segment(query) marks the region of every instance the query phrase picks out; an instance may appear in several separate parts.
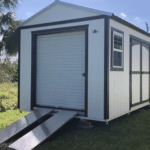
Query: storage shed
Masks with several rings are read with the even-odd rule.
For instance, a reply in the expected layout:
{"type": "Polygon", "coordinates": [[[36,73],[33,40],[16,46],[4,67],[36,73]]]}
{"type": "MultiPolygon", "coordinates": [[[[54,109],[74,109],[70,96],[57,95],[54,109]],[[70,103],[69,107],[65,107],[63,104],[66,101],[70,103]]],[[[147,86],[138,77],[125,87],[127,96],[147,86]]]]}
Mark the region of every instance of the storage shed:
{"type": "Polygon", "coordinates": [[[30,111],[37,107],[43,107],[59,109],[75,110],[81,113],[77,118],[107,122],[113,119],[143,107],[149,105],[150,95],[150,52],[150,34],[130,23],[118,17],[112,13],[76,5],[56,0],[52,4],[22,23],[17,27],[20,32],[19,72],[19,91],[18,102],[20,110],[25,110],[30,111]]]}

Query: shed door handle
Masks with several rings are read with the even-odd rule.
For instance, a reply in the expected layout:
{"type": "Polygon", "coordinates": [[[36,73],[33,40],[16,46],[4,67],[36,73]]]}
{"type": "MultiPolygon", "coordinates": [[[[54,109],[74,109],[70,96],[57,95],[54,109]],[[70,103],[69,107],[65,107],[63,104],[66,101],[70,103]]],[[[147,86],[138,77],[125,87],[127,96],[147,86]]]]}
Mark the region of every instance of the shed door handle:
{"type": "Polygon", "coordinates": [[[83,73],[82,76],[85,76],[85,73],[83,73]]]}

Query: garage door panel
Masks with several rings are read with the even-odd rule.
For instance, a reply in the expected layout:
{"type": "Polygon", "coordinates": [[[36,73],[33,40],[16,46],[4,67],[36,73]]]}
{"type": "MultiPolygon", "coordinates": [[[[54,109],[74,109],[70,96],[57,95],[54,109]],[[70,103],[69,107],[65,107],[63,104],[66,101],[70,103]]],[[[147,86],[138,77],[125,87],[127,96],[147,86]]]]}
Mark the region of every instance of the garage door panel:
{"type": "Polygon", "coordinates": [[[85,71],[85,31],[77,31],[79,32],[74,32],[55,34],[38,36],[37,39],[37,75],[37,79],[36,87],[37,85],[36,96],[36,104],[43,106],[51,106],[69,108],[84,110],[85,104],[85,79],[82,75],[85,71]]]}

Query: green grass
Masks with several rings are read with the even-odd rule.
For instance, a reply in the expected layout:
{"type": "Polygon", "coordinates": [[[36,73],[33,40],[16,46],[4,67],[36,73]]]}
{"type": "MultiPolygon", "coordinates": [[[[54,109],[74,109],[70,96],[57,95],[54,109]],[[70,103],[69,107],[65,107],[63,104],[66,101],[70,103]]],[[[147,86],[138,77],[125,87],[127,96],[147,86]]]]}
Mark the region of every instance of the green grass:
{"type": "Polygon", "coordinates": [[[7,126],[13,123],[18,120],[24,116],[28,114],[28,112],[21,112],[17,109],[13,110],[8,110],[5,112],[0,112],[0,130],[1,130],[7,126]]]}
{"type": "MultiPolygon", "coordinates": [[[[78,128],[76,124],[76,120],[71,121],[57,132],[53,136],[37,147],[36,146],[35,150],[47,150],[51,149],[56,150],[150,150],[150,109],[146,110],[147,109],[141,109],[139,110],[130,114],[130,116],[126,115],[110,122],[108,126],[103,123],[98,122],[94,122],[94,129],[84,129],[78,128]]],[[[18,109],[13,110],[17,104],[17,83],[5,83],[0,85],[0,101],[1,99],[3,104],[7,109],[11,109],[4,112],[0,112],[0,130],[1,130],[12,123],[16,121],[27,114],[29,112],[24,112],[20,113],[18,109]]]]}
{"type": "Polygon", "coordinates": [[[2,101],[2,105],[8,110],[15,109],[13,108],[17,108],[17,104],[18,98],[17,99],[18,91],[18,87],[17,83],[2,83],[4,84],[0,84],[0,101],[2,101]]]}
{"type": "Polygon", "coordinates": [[[77,127],[74,123],[74,121],[72,121],[67,125],[65,126],[45,142],[36,148],[34,149],[37,150],[47,150],[51,149],[56,150],[150,150],[150,109],[148,110],[146,110],[142,109],[135,112],[131,113],[130,117],[126,115],[122,117],[110,122],[108,126],[103,123],[96,122],[93,129],[82,129],[77,127]]]}

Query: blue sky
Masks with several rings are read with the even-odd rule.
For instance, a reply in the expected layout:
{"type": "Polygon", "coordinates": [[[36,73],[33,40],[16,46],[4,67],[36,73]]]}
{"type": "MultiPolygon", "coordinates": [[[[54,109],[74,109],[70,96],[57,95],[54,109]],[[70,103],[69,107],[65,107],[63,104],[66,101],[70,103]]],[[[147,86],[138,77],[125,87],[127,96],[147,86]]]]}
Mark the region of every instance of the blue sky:
{"type": "MultiPolygon", "coordinates": [[[[63,1],[75,4],[98,9],[114,13],[118,16],[125,19],[126,20],[145,30],[146,30],[146,26],[145,23],[146,21],[149,25],[150,28],[150,0],[61,0],[63,1]]],[[[15,11],[16,19],[25,20],[32,16],[32,15],[36,13],[47,6],[51,4],[55,0],[23,0],[18,6],[16,10],[15,11]]]]}

